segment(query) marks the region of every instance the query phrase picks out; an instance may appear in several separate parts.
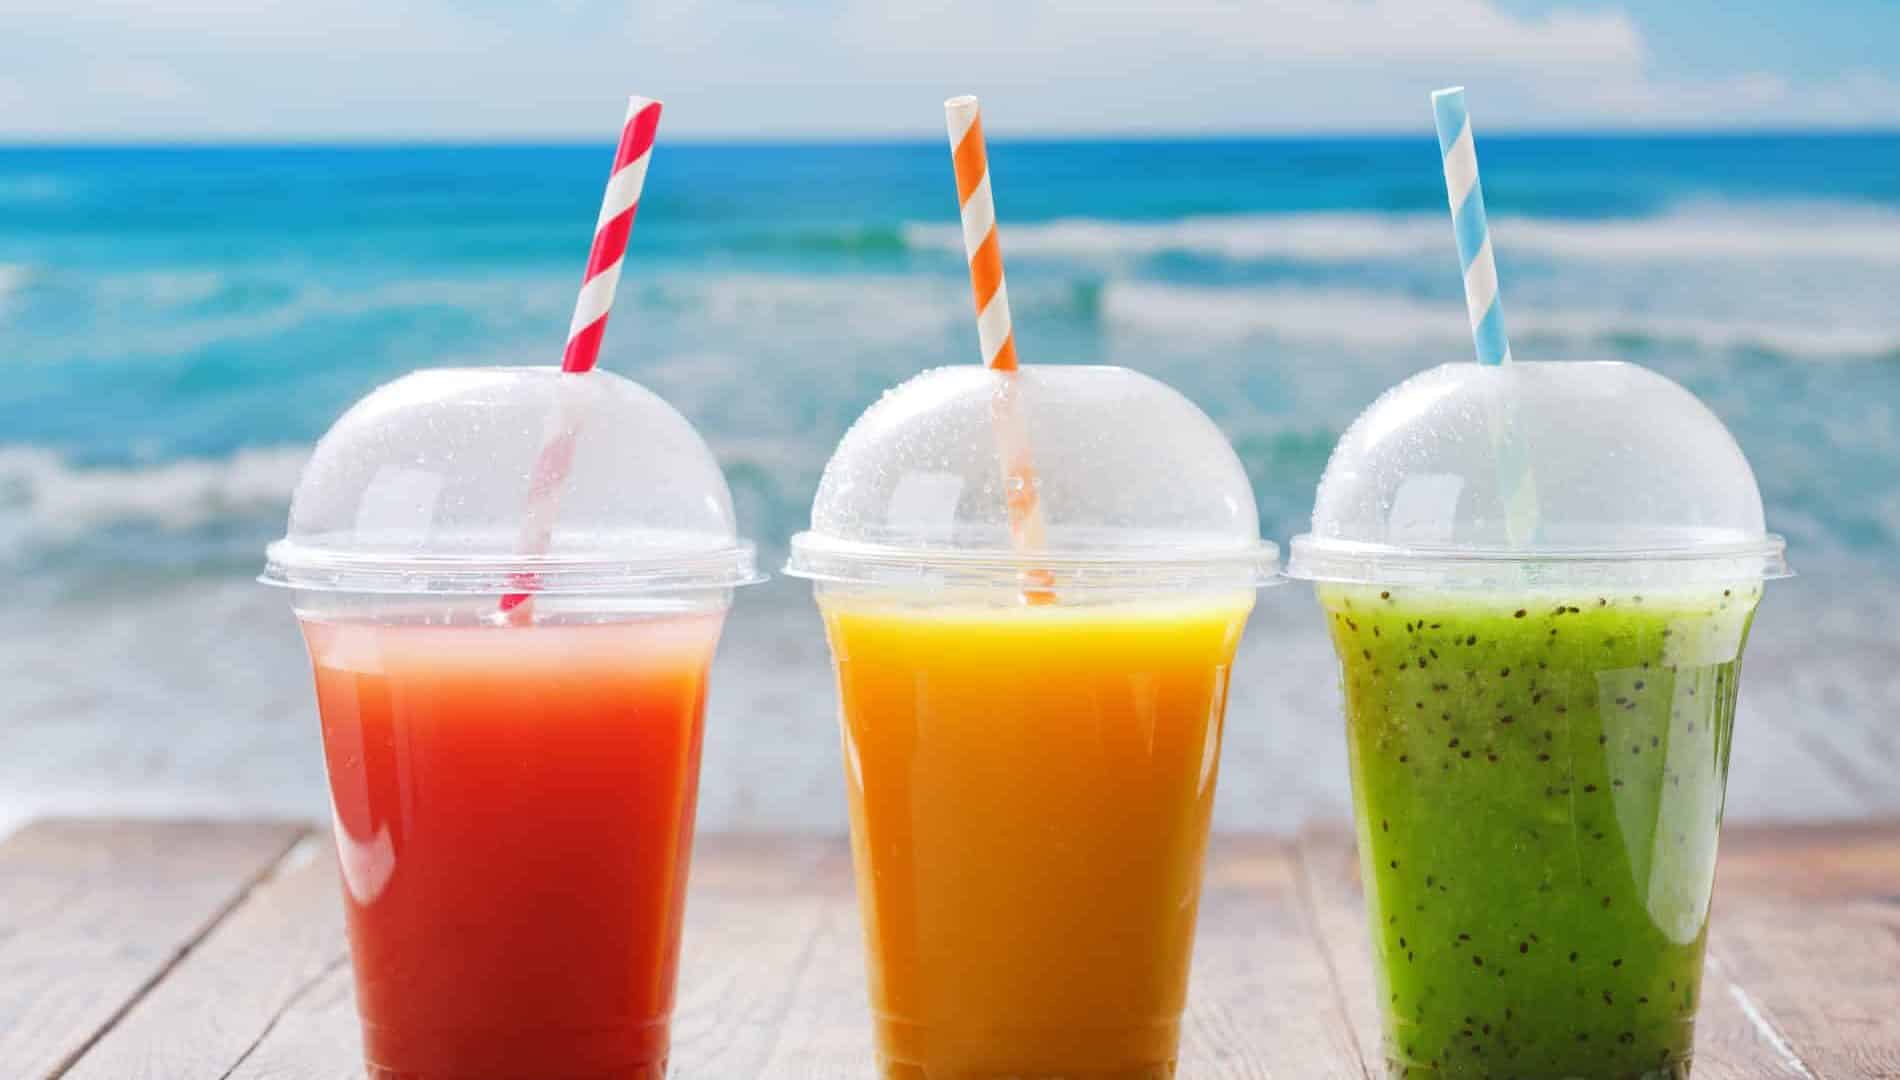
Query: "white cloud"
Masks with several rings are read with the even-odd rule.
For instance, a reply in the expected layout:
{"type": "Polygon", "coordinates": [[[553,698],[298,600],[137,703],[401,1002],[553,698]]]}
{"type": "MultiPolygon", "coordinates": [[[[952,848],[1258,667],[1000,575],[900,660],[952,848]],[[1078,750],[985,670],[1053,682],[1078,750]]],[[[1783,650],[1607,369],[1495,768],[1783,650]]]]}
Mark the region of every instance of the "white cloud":
{"type": "Polygon", "coordinates": [[[507,4],[334,0],[318,9],[284,0],[184,0],[162,6],[128,0],[13,0],[0,50],[0,137],[598,136],[618,118],[617,98],[631,91],[666,97],[672,134],[936,133],[940,99],[965,90],[985,95],[997,132],[1421,130],[1426,91],[1449,82],[1469,83],[1483,128],[1900,124],[1900,83],[1865,70],[1802,86],[1768,70],[1684,80],[1658,71],[1637,21],[1620,9],[1557,9],[1537,16],[1508,13],[1494,0],[1181,0],[1167,5],[1095,0],[965,0],[954,5],[853,0],[783,6],[751,0],[569,0],[532,9],[507,4]]]}
{"type": "Polygon", "coordinates": [[[1562,11],[1529,19],[1504,13],[1488,0],[1334,0],[1271,0],[1246,4],[1209,0],[1182,0],[1166,5],[1105,5],[1087,0],[980,0],[923,14],[870,0],[857,0],[847,21],[863,44],[951,68],[998,49],[1022,57],[1191,55],[1203,61],[1247,60],[1276,63],[1459,63],[1481,58],[1489,65],[1523,68],[1628,65],[1640,60],[1643,45],[1635,24],[1623,12],[1583,13],[1562,11]]]}

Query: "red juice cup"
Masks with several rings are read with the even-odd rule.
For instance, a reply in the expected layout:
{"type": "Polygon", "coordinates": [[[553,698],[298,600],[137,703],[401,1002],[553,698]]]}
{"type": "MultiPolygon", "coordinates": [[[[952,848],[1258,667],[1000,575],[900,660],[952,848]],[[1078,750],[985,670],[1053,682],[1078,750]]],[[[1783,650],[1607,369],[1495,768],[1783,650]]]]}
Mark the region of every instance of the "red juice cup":
{"type": "Polygon", "coordinates": [[[313,664],[366,1061],[372,1080],[626,1080],[664,1076],[694,814],[707,674],[733,588],[757,579],[751,547],[736,538],[729,493],[712,455],[685,419],[649,391],[613,374],[517,368],[420,371],[381,388],[348,412],[318,444],[293,499],[288,536],[271,547],[264,581],[291,588],[313,664]],[[533,492],[546,447],[559,440],[573,451],[553,490],[533,492]],[[504,613],[502,596],[527,596],[504,613]]]}

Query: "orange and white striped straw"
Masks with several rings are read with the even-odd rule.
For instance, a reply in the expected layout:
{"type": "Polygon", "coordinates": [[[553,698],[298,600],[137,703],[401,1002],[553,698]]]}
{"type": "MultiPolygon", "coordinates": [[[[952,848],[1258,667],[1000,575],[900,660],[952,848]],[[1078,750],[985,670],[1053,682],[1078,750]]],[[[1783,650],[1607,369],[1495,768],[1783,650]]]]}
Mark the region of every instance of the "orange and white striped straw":
{"type": "Polygon", "coordinates": [[[952,149],[964,242],[971,278],[978,321],[979,340],[986,366],[999,371],[1015,371],[1018,366],[996,225],[996,217],[978,100],[968,94],[945,101],[949,139],[952,149]]]}
{"type": "MultiPolygon", "coordinates": [[[[1018,367],[978,99],[967,95],[946,100],[945,109],[965,245],[976,308],[979,342],[986,367],[1010,376],[995,409],[994,420],[1001,451],[1012,540],[1019,551],[1035,551],[1045,547],[1045,530],[1039,502],[1037,477],[1029,451],[1027,435],[1016,399],[1014,374],[1018,367]]],[[[1032,604],[1053,602],[1053,576],[1045,569],[1025,571],[1023,597],[1032,604]]]]}
{"type": "MultiPolygon", "coordinates": [[[[603,199],[563,355],[562,372],[579,375],[591,371],[596,364],[655,141],[663,103],[635,95],[629,103],[603,199]]],[[[551,541],[559,491],[570,468],[579,431],[563,416],[535,466],[519,548],[524,555],[542,555],[551,541]]],[[[530,622],[529,592],[504,594],[499,608],[513,623],[530,622]]],[[[535,585],[534,574],[517,575],[516,586],[525,589],[535,585]]]]}

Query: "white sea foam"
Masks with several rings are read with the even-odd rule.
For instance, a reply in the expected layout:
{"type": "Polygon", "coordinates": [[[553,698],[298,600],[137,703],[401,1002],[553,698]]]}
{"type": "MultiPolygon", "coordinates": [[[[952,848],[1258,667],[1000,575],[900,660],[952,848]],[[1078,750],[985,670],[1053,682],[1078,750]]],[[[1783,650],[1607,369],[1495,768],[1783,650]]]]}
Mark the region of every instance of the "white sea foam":
{"type": "Polygon", "coordinates": [[[0,301],[4,301],[24,287],[32,277],[32,267],[26,264],[16,263],[0,263],[0,301]]]}
{"type": "Polygon", "coordinates": [[[286,506],[309,449],[298,446],[246,448],[224,459],[190,459],[146,466],[76,467],[51,450],[35,447],[0,447],[0,507],[22,524],[26,536],[48,539],[68,538],[107,523],[144,522],[174,529],[191,528],[225,516],[278,509],[286,506]]]}
{"type": "Polygon", "coordinates": [[[1492,229],[1500,247],[1574,258],[1665,260],[1760,260],[1764,261],[1821,259],[1900,265],[1900,213],[1822,205],[1806,210],[1792,207],[1761,211],[1689,207],[1655,219],[1624,219],[1593,222],[1507,216],[1493,221],[1492,229]]]}
{"type": "MultiPolygon", "coordinates": [[[[893,275],[847,276],[732,272],[676,274],[622,284],[617,312],[651,308],[661,313],[687,312],[700,332],[779,334],[788,331],[830,332],[859,345],[910,342],[970,317],[966,289],[936,279],[893,275]]],[[[131,354],[183,354],[213,346],[267,339],[318,321],[359,319],[395,312],[435,309],[466,311],[488,325],[492,334],[531,330],[540,323],[558,335],[573,303],[573,283],[565,272],[476,277],[417,277],[344,285],[288,281],[281,301],[252,310],[177,318],[167,311],[162,323],[111,329],[97,327],[77,344],[82,358],[116,358],[131,354]]],[[[212,272],[114,275],[91,287],[97,300],[118,306],[177,307],[213,297],[227,283],[212,272]]],[[[9,267],[0,263],[0,300],[7,294],[9,267]]]]}
{"type": "MultiPolygon", "coordinates": [[[[1900,264],[1900,212],[1838,204],[1751,206],[1693,202],[1654,217],[1594,221],[1493,214],[1489,222],[1499,250],[1513,255],[1602,260],[1787,260],[1825,259],[1878,264],[1900,264]]],[[[1346,212],[1201,216],[1154,222],[1071,219],[1007,225],[1003,241],[1011,255],[1107,259],[1182,254],[1242,261],[1273,259],[1332,262],[1440,256],[1450,249],[1449,219],[1441,213],[1383,214],[1346,212]]],[[[904,228],[905,243],[915,248],[961,252],[961,236],[954,225],[911,223],[904,228]]]]}
{"type": "Polygon", "coordinates": [[[1101,301],[1102,318],[1114,329],[1136,333],[1161,333],[1196,341],[1221,342],[1256,337],[1274,337],[1366,347],[1399,347],[1417,342],[1455,339],[1467,332],[1462,305],[1428,304],[1394,294],[1301,288],[1204,287],[1117,281],[1105,286],[1101,301]]]}
{"type": "MultiPolygon", "coordinates": [[[[1267,337],[1362,348],[1400,348],[1422,343],[1463,342],[1470,336],[1462,303],[1430,303],[1393,293],[1297,287],[1203,287],[1114,281],[1103,289],[1102,316],[1111,326],[1130,332],[1164,334],[1187,340],[1221,342],[1267,337]]],[[[1900,354],[1900,327],[1883,328],[1785,323],[1764,319],[1724,319],[1603,310],[1507,310],[1507,323],[1515,339],[1547,338],[1584,344],[1620,344],[1636,338],[1653,344],[1712,349],[1759,349],[1808,358],[1868,358],[1900,354]]]]}
{"type": "Polygon", "coordinates": [[[184,306],[213,298],[225,287],[226,279],[222,273],[210,269],[153,271],[105,275],[98,279],[95,292],[99,299],[119,303],[136,303],[164,307],[184,306]]]}
{"type": "MultiPolygon", "coordinates": [[[[1358,260],[1442,251],[1448,242],[1448,225],[1441,218],[1425,215],[1339,214],[1231,215],[1207,216],[1153,222],[1071,219],[1006,225],[1002,236],[1008,254],[1092,258],[1142,257],[1175,253],[1241,260],[1283,258],[1316,261],[1358,260]]],[[[955,226],[914,223],[905,226],[905,243],[916,248],[961,251],[961,234],[955,226]]]]}
{"type": "Polygon", "coordinates": [[[728,330],[735,327],[775,332],[785,329],[824,329],[832,327],[855,342],[900,342],[940,331],[955,320],[973,318],[967,309],[967,290],[947,289],[939,279],[890,275],[816,275],[756,273],[694,274],[659,279],[633,291],[634,302],[692,311],[695,322],[728,330]]]}
{"type": "Polygon", "coordinates": [[[256,281],[280,287],[281,298],[265,306],[239,311],[181,317],[170,309],[211,299],[231,283],[215,271],[177,271],[110,275],[89,286],[92,301],[121,310],[158,309],[156,323],[134,320],[98,326],[73,343],[76,358],[114,360],[130,355],[180,355],[213,346],[260,341],[322,320],[363,318],[408,309],[449,309],[472,312],[494,324],[517,324],[525,320],[563,324],[573,300],[572,282],[564,276],[515,274],[462,277],[414,277],[339,286],[265,274],[256,281]]]}

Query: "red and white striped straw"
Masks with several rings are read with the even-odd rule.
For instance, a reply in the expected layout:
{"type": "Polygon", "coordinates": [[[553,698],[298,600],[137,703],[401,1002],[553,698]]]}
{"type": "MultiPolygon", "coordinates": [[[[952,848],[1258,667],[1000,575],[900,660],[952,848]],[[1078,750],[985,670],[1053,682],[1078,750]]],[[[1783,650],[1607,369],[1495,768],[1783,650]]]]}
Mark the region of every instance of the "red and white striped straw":
{"type": "MultiPolygon", "coordinates": [[[[966,95],[947,100],[945,108],[965,244],[976,310],[980,348],[987,368],[1007,374],[1007,387],[993,406],[993,423],[1001,454],[1012,541],[1019,552],[1044,549],[1046,539],[1037,478],[1013,378],[1018,369],[978,99],[966,95]]],[[[1053,576],[1043,568],[1024,570],[1022,594],[1026,602],[1037,604],[1054,602],[1053,576]]]]}
{"type": "MultiPolygon", "coordinates": [[[[642,191],[663,105],[655,99],[631,96],[614,161],[596,223],[593,241],[563,355],[562,372],[582,375],[596,364],[642,191]]],[[[518,550],[525,555],[543,554],[550,543],[559,500],[558,495],[572,462],[578,430],[564,414],[536,464],[518,550]]],[[[499,609],[517,623],[530,621],[529,592],[516,592],[503,596],[499,609]]],[[[533,574],[519,574],[514,580],[518,588],[531,588],[536,580],[533,574]]]]}
{"type": "Polygon", "coordinates": [[[631,96],[612,170],[605,192],[583,281],[572,318],[562,366],[565,372],[580,373],[590,370],[596,362],[650,160],[663,104],[655,99],[631,96]]]}

